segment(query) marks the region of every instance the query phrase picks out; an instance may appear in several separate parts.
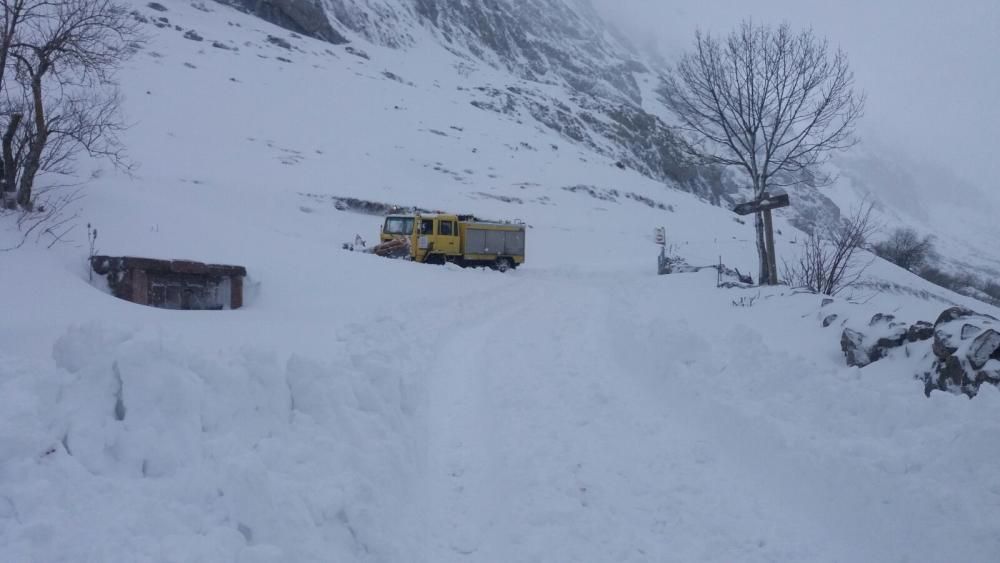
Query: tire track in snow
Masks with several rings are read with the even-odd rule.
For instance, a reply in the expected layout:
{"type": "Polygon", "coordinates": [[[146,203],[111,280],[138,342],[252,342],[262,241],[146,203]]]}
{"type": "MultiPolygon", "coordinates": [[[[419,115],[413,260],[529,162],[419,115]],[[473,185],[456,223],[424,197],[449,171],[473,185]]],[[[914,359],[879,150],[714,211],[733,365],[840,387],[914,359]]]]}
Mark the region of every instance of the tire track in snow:
{"type": "Polygon", "coordinates": [[[669,503],[663,502],[661,471],[668,470],[657,450],[660,431],[632,397],[641,390],[622,389],[631,383],[612,360],[607,323],[610,296],[620,287],[611,279],[605,277],[581,280],[535,280],[515,286],[504,302],[517,303],[514,308],[475,325],[437,355],[451,359],[452,369],[433,376],[430,432],[431,550],[428,561],[649,561],[670,530],[669,503]]]}
{"type": "Polygon", "coordinates": [[[498,332],[503,332],[515,316],[515,309],[498,314],[487,309],[471,313],[485,320],[470,322],[467,310],[462,316],[464,321],[449,324],[439,329],[439,333],[448,343],[434,357],[429,375],[428,435],[428,518],[430,548],[433,554],[426,560],[440,562],[470,560],[481,560],[484,541],[492,526],[492,510],[500,500],[495,485],[495,456],[492,446],[492,421],[488,415],[488,378],[494,375],[490,365],[488,349],[498,332]]]}
{"type": "MultiPolygon", "coordinates": [[[[429,505],[430,551],[428,561],[522,561],[523,544],[536,540],[527,528],[546,527],[543,514],[550,502],[549,469],[552,457],[568,457],[559,452],[561,438],[568,438],[561,424],[553,424],[553,397],[563,379],[565,330],[552,330],[562,315],[552,315],[566,299],[557,298],[552,286],[531,281],[510,286],[503,302],[514,305],[497,314],[493,300],[464,313],[463,319],[480,318],[478,322],[463,321],[461,331],[435,355],[446,368],[431,376],[429,407],[429,505]]],[[[568,491],[575,485],[567,482],[568,491]]]]}

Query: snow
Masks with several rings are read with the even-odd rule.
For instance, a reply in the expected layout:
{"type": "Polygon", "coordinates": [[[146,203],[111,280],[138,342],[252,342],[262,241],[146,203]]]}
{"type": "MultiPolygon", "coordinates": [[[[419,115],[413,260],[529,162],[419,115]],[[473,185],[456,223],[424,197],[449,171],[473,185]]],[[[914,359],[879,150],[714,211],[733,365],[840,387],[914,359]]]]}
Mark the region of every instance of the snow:
{"type": "MultiPolygon", "coordinates": [[[[987,385],[974,400],[939,392],[926,399],[916,373],[927,342],[863,369],[847,368],[839,348],[841,322],[822,328],[827,314],[861,323],[882,311],[905,321],[932,320],[952,302],[996,315],[992,308],[942,290],[879,260],[869,270],[872,284],[832,302],[786,288],[716,289],[714,270],[657,277],[654,227],[664,226],[669,246],[694,266],[718,263],[753,272],[752,225],[735,223],[731,213],[626,171],[546,130],[477,110],[451,55],[425,42],[398,52],[359,42],[371,61],[282,31],[220,5],[207,15],[183,2],[165,2],[171,22],[240,46],[240,52],[221,51],[165,28],[125,73],[130,153],[141,165],[134,179],[106,170],[87,184],[80,218],[99,227],[98,252],[243,264],[250,273],[245,308],[222,312],[157,310],[116,300],[87,281],[86,243],[25,247],[0,259],[0,561],[994,561],[1000,552],[999,391],[987,385]],[[343,212],[303,193],[364,199],[526,221],[527,262],[514,272],[427,266],[339,250],[341,243],[378,234],[379,217],[343,212]],[[646,196],[675,209],[661,211],[623,196],[610,202],[560,188],[582,184],[646,196]],[[299,49],[290,53],[264,42],[267,33],[289,38],[299,49]],[[413,87],[382,77],[385,69],[415,83],[413,87]],[[481,197],[479,193],[519,197],[521,204],[481,197]]],[[[778,217],[780,255],[795,256],[797,232],[778,217]]],[[[504,74],[481,67],[472,80],[503,84],[504,74]]],[[[2,237],[15,237],[10,218],[4,218],[2,237]]],[[[84,177],[105,165],[84,162],[84,177]]]]}

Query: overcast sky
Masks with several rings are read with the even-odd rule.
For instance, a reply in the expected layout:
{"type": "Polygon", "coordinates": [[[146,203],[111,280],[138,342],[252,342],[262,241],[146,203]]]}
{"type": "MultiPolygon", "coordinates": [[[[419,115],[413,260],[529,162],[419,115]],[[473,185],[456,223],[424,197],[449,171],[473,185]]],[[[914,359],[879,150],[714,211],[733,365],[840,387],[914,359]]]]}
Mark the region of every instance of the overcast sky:
{"type": "Polygon", "coordinates": [[[870,142],[900,147],[916,158],[938,159],[944,165],[953,164],[965,178],[976,183],[980,189],[1000,198],[1000,0],[842,0],[821,2],[806,0],[758,0],[751,2],[736,0],[591,0],[596,7],[640,43],[654,43],[668,59],[690,45],[696,28],[725,34],[743,19],[751,16],[756,22],[777,23],[785,20],[797,29],[810,27],[847,52],[858,85],[868,93],[867,111],[859,130],[870,142]]]}

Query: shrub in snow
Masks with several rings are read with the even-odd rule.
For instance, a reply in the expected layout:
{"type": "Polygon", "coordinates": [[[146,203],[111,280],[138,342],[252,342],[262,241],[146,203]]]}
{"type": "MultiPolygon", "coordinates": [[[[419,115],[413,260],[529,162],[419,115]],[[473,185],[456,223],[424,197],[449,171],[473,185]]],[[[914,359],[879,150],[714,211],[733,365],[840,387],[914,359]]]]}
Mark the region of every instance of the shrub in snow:
{"type": "Polygon", "coordinates": [[[887,240],[878,243],[873,246],[873,251],[879,256],[907,270],[914,271],[925,265],[930,257],[934,254],[933,238],[929,235],[922,237],[912,228],[896,228],[887,240]]]}

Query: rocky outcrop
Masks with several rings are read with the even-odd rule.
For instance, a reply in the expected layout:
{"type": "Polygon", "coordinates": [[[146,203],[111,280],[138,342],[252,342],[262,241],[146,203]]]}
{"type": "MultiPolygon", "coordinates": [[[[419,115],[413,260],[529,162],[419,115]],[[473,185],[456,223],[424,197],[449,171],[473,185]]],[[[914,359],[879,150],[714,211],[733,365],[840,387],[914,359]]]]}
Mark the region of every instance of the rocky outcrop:
{"type": "Polygon", "coordinates": [[[448,44],[462,48],[478,58],[495,66],[504,67],[525,79],[540,82],[565,84],[575,91],[603,98],[641,104],[641,90],[634,75],[647,72],[646,66],[639,62],[629,43],[617,37],[587,3],[561,0],[485,0],[474,2],[456,2],[449,0],[415,0],[416,13],[448,44]]]}
{"type": "Polygon", "coordinates": [[[983,383],[1000,384],[1000,321],[991,316],[980,314],[962,307],[954,307],[942,312],[933,326],[933,341],[932,348],[934,360],[930,368],[921,375],[925,383],[925,390],[928,394],[935,389],[975,396],[983,383]]]}
{"type": "Polygon", "coordinates": [[[232,5],[254,14],[263,19],[288,30],[335,44],[348,43],[347,39],[331,25],[326,13],[321,4],[312,0],[217,0],[222,3],[232,5]]]}
{"type": "MultiPolygon", "coordinates": [[[[920,365],[924,366],[915,376],[924,382],[926,394],[939,390],[975,396],[982,384],[987,383],[1000,386],[1000,320],[962,307],[952,307],[942,312],[933,324],[922,321],[909,325],[899,322],[891,315],[875,314],[864,328],[845,328],[841,335],[841,348],[849,366],[863,367],[889,356],[894,349],[906,347],[906,355],[910,356],[915,350],[923,354],[920,365]],[[913,348],[908,345],[925,341],[922,348],[913,348]]],[[[824,326],[832,325],[824,320],[824,326]]]]}

